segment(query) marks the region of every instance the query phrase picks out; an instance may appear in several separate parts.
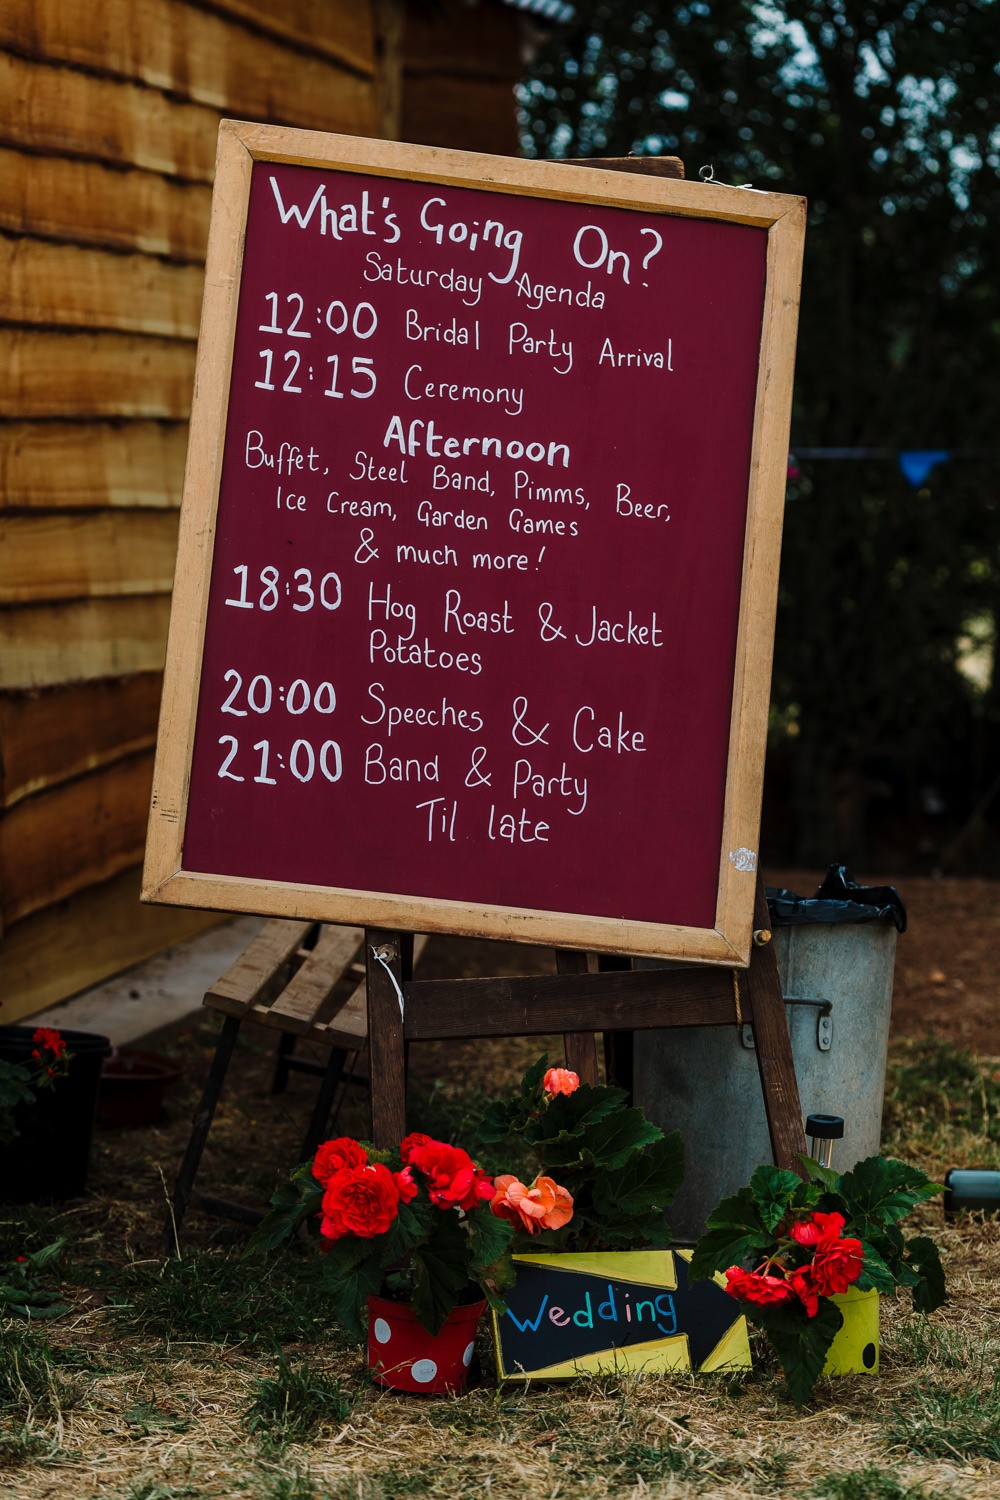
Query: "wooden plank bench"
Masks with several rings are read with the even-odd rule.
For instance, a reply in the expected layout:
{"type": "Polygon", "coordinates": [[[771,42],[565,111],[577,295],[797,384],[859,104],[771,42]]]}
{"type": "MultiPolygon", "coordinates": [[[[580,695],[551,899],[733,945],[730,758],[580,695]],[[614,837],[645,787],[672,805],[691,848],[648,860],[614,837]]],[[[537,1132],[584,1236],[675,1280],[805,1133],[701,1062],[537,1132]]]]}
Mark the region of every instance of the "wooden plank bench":
{"type": "MultiPolygon", "coordinates": [[[[194,1192],[194,1183],[241,1025],[246,1022],[274,1030],[281,1038],[274,1086],[281,1088],[290,1068],[316,1074],[322,1079],[302,1145],[301,1161],[311,1156],[323,1135],[347,1057],[364,1049],[367,1039],[367,1001],[363,930],[308,921],[274,919],[267,922],[249,946],[204,995],[203,1005],[222,1014],[224,1021],[200,1103],[193,1116],[192,1131],[176,1182],[164,1240],[166,1250],[179,1249],[180,1228],[191,1203],[209,1212],[255,1224],[262,1214],[231,1201],[194,1192]],[[296,1039],[319,1044],[330,1051],[326,1065],[292,1058],[296,1039]]],[[[428,940],[422,935],[414,941],[414,962],[428,940]]]]}

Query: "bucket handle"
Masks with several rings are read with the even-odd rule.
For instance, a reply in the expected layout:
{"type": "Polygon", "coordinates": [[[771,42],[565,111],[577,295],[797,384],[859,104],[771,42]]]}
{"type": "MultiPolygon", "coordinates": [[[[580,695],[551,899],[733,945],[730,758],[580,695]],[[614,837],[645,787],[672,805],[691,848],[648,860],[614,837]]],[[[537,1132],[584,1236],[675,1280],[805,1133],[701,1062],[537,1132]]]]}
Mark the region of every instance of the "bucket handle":
{"type": "MultiPolygon", "coordinates": [[[[824,997],[784,996],[786,1006],[800,1005],[815,1008],[817,1012],[816,1044],[819,1051],[826,1052],[831,1050],[833,1038],[832,1002],[824,997]]],[[[748,1023],[740,1027],[740,1035],[742,1046],[748,1050],[754,1050],[755,1044],[753,1028],[748,1023]]]]}

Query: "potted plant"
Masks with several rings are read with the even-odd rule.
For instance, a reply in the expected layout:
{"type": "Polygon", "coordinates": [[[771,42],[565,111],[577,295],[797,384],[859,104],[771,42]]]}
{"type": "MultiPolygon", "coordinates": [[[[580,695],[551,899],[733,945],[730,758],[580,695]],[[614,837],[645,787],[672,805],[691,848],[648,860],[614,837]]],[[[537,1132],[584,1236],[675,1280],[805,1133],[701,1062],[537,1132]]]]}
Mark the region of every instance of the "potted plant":
{"type": "Polygon", "coordinates": [[[90,1033],[21,1025],[0,1027],[0,1202],[64,1201],[85,1191],[102,1058],[111,1050],[107,1038],[90,1033]]]}
{"type": "Polygon", "coordinates": [[[327,1141],[271,1198],[271,1211],[250,1240],[251,1251],[275,1249],[305,1223],[319,1240],[321,1272],[329,1289],[333,1316],[346,1330],[368,1337],[370,1363],[378,1382],[406,1391],[460,1390],[472,1351],[474,1327],[487,1303],[500,1315],[506,1310],[503,1295],[515,1283],[514,1251],[615,1250],[667,1245],[670,1237],[662,1214],[681,1177],[681,1145],[626,1105],[624,1090],[583,1085],[570,1070],[548,1067],[544,1056],[528,1071],[514,1097],[487,1105],[477,1129],[477,1142],[501,1163],[526,1147],[533,1166],[491,1175],[464,1149],[415,1132],[390,1151],[348,1138],[327,1141]]]}
{"type": "Polygon", "coordinates": [[[819,1374],[877,1367],[877,1295],[910,1287],[916,1310],[930,1313],[945,1300],[944,1277],[937,1245],[925,1236],[904,1237],[899,1222],[917,1206],[942,1190],[920,1171],[900,1161],[874,1156],[841,1175],[809,1158],[802,1158],[806,1177],[771,1166],[758,1166],[746,1187],[720,1203],[707,1219],[707,1229],[695,1249],[690,1271],[693,1279],[724,1271],[728,1290],[770,1343],[784,1372],[791,1397],[800,1408],[809,1399],[819,1374]],[[861,1314],[863,1303],[872,1321],[858,1363],[837,1361],[834,1343],[847,1320],[861,1314]]]}
{"type": "Polygon", "coordinates": [[[573,1379],[584,1373],[710,1369],[749,1364],[745,1321],[716,1285],[688,1288],[685,1252],[669,1252],[670,1230],[664,1215],[683,1177],[683,1149],[678,1131],[665,1136],[618,1087],[581,1084],[575,1072],[548,1066],[543,1057],[527,1072],[517,1094],[486,1107],[478,1133],[484,1148],[521,1146],[532,1171],[557,1179],[573,1197],[573,1217],[542,1237],[536,1232],[532,1204],[519,1179],[498,1175],[493,1209],[513,1223],[515,1281],[494,1321],[497,1368],[500,1380],[573,1379]]]}
{"type": "MultiPolygon", "coordinates": [[[[678,1131],[667,1135],[638,1108],[628,1106],[626,1092],[618,1087],[581,1084],[577,1074],[564,1068],[550,1068],[544,1055],[527,1071],[516,1094],[486,1107],[477,1134],[484,1147],[509,1146],[515,1140],[524,1144],[544,1178],[557,1178],[572,1197],[573,1217],[547,1235],[545,1247],[554,1251],[633,1250],[638,1247],[667,1247],[671,1234],[664,1216],[683,1176],[683,1149],[678,1131]]],[[[517,1230],[516,1249],[536,1249],[533,1210],[518,1179],[509,1182],[501,1175],[495,1182],[505,1190],[493,1210],[509,1218],[517,1230]]]]}
{"type": "Polygon", "coordinates": [[[29,1046],[25,1028],[9,1029],[8,1035],[14,1045],[0,1051],[0,1145],[9,1145],[19,1134],[18,1107],[33,1105],[39,1090],[50,1089],[67,1071],[71,1059],[61,1032],[51,1028],[39,1027],[32,1032],[29,1046]]]}
{"type": "MultiPolygon", "coordinates": [[[[390,1151],[344,1136],[321,1144],[312,1161],[297,1168],[271,1199],[272,1210],[253,1235],[249,1249],[262,1252],[283,1243],[304,1222],[318,1236],[321,1272],[329,1291],[332,1316],[347,1330],[364,1337],[367,1322],[369,1361],[378,1383],[423,1394],[461,1389],[473,1352],[475,1328],[487,1301],[499,1307],[502,1290],[511,1283],[512,1222],[491,1210],[497,1191],[492,1180],[464,1149],[414,1132],[390,1151]]],[[[538,1229],[562,1225],[573,1213],[572,1199],[557,1183],[539,1179],[524,1189],[535,1204],[538,1229]]]]}

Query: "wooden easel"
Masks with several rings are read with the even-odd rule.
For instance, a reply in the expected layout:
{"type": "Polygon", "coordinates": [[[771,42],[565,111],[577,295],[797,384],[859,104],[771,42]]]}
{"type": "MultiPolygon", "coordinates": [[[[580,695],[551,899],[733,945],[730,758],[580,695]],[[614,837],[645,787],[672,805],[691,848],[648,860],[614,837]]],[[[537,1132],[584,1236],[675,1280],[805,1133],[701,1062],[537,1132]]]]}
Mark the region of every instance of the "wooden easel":
{"type": "MultiPolygon", "coordinates": [[[[563,1033],[568,1061],[585,1079],[597,1078],[596,1032],[604,1032],[625,1055],[632,1031],[697,1025],[750,1025],[753,1031],[774,1158],[781,1166],[792,1167],[805,1144],[796,1082],[763,889],[758,877],[749,967],[735,970],[728,965],[746,952],[749,873],[754,867],[767,705],[767,684],[787,450],[792,375],[805,205],[802,199],[775,194],[747,194],[720,185],[642,184],[617,174],[684,177],[679,163],[667,158],[587,161],[599,174],[579,172],[578,166],[482,158],[386,142],[378,143],[223,121],[214,194],[205,321],[199,347],[198,380],[180,536],[174,601],[143,889],[143,900],[235,910],[251,910],[284,921],[296,919],[343,927],[371,923],[364,931],[365,1001],[355,990],[338,1017],[338,1027],[356,999],[348,1039],[356,1049],[367,1031],[374,1139],[381,1144],[396,1143],[405,1132],[405,1048],[413,1040],[563,1033]],[[243,326],[292,335],[292,327],[258,323],[263,281],[252,293],[254,311],[241,318],[242,293],[256,284],[241,277],[258,253],[266,259],[285,233],[283,254],[300,290],[284,292],[289,305],[324,296],[311,253],[291,253],[289,237],[299,234],[280,205],[281,181],[300,170],[361,172],[394,189],[413,222],[419,195],[414,184],[477,190],[483,212],[496,200],[496,229],[502,232],[511,194],[531,208],[517,242],[537,222],[536,244],[552,244],[545,226],[563,222],[564,209],[550,209],[549,204],[593,204],[594,222],[588,225],[565,209],[566,228],[577,225],[575,247],[585,233],[596,241],[573,266],[632,265],[626,252],[613,247],[603,224],[612,208],[666,214],[678,219],[704,221],[697,236],[684,235],[685,248],[679,264],[692,274],[703,264],[700,250],[702,228],[718,259],[705,260],[718,280],[736,276],[731,314],[747,321],[740,340],[742,396],[734,385],[733,400],[754,398],[751,449],[747,451],[746,506],[739,593],[734,595],[737,557],[732,547],[717,589],[702,594],[715,610],[723,608],[736,633],[732,683],[728,729],[723,743],[721,722],[714,722],[712,755],[726,754],[725,796],[706,825],[692,825],[674,852],[674,878],[683,873],[685,846],[689,860],[707,846],[728,853],[728,858],[702,872],[702,884],[718,872],[714,899],[698,908],[711,914],[699,925],[668,921],[670,901],[663,901],[662,921],[594,915],[590,890],[575,902],[588,910],[578,912],[569,893],[561,910],[550,910],[551,888],[528,880],[481,885],[476,903],[432,894],[440,888],[439,874],[423,869],[415,851],[389,839],[379,864],[394,876],[405,860],[407,885],[431,894],[380,890],[379,870],[337,864],[335,884],[311,860],[316,813],[327,805],[299,789],[313,779],[315,749],[309,739],[296,740],[291,750],[275,738],[270,775],[262,759],[256,776],[245,757],[249,748],[220,716],[227,711],[246,717],[245,711],[202,691],[202,675],[237,659],[242,665],[230,674],[239,684],[257,671],[269,694],[271,678],[244,650],[235,611],[277,608],[280,598],[273,552],[264,550],[264,541],[283,550],[296,540],[285,525],[261,537],[261,546],[251,554],[227,550],[225,519],[242,513],[243,485],[224,481],[220,433],[245,421],[249,429],[273,409],[256,392],[276,390],[268,374],[263,382],[252,373],[254,338],[245,344],[237,337],[243,326]],[[560,948],[555,975],[430,982],[412,978],[413,932],[495,937],[560,948]],[[635,970],[629,957],[600,959],[594,973],[589,951],[671,956],[673,968],[635,970]],[[269,210],[251,213],[251,184],[258,167],[269,175],[277,209],[262,189],[269,210]],[[236,598],[212,587],[212,578],[227,579],[242,578],[236,598]],[[196,753],[196,743],[226,749],[226,759],[196,753]],[[259,579],[264,594],[243,597],[251,575],[259,579]],[[269,879],[266,872],[275,867],[286,872],[281,880],[269,879]],[[762,293],[759,333],[755,300],[762,293]],[[286,848],[288,830],[302,830],[286,848]],[[247,809],[260,808],[260,819],[247,815],[247,809]],[[268,787],[266,804],[256,785],[268,787]],[[714,817],[721,810],[721,839],[714,817]],[[222,848],[213,835],[225,832],[222,848]],[[233,769],[233,756],[245,756],[233,769]]],[[[325,1008],[334,991],[325,989],[308,1018],[287,990],[277,1005],[255,989],[248,997],[238,996],[231,1003],[267,1024],[337,1046],[325,1008]]],[[[368,810],[348,798],[336,805],[343,813],[342,841],[367,840],[371,818],[394,816],[376,800],[368,810]]],[[[732,433],[734,459],[727,477],[732,504],[726,512],[732,538],[742,524],[743,462],[746,421],[741,417],[742,439],[732,433]]],[[[643,808],[632,807],[627,837],[605,849],[597,838],[594,857],[629,859],[628,839],[653,859],[644,837],[643,808]]],[[[318,787],[341,779],[340,741],[331,739],[321,746],[318,787]]],[[[714,651],[689,663],[691,671],[729,672],[729,657],[714,651]]],[[[367,427],[385,447],[399,415],[380,404],[378,424],[367,427]]],[[[610,898],[619,913],[647,904],[627,882],[610,898]]],[[[303,515],[295,521],[301,543],[316,546],[327,533],[303,515]]],[[[641,317],[641,298],[618,311],[613,323],[624,335],[641,317]]],[[[284,387],[302,398],[302,409],[320,433],[327,427],[304,388],[284,387]]],[[[345,765],[353,752],[356,766],[363,744],[345,715],[345,765]]],[[[587,561],[600,569],[606,556],[598,527],[590,535],[587,561]]],[[[414,585],[419,608],[439,610],[440,599],[431,587],[414,585]]],[[[309,568],[299,591],[309,597],[288,606],[305,612],[314,598],[309,568]]],[[[452,885],[462,893],[464,854],[456,862],[452,885]]],[[[488,739],[506,745],[495,712],[488,739]]],[[[714,390],[691,394],[707,414],[714,390]]],[[[684,325],[692,339],[703,328],[700,313],[697,328],[689,317],[684,325]]],[[[680,706],[684,700],[684,684],[679,678],[671,688],[680,706]]],[[[563,696],[559,710],[565,718],[577,704],[563,696]]],[[[579,861],[591,853],[576,841],[572,846],[579,861]]],[[[270,738],[253,750],[272,756],[270,738]]],[[[350,692],[364,688],[362,677],[349,680],[350,692]]],[[[610,484],[618,471],[602,470],[604,485],[610,484]]],[[[340,606],[338,600],[319,598],[326,610],[340,606]]],[[[658,251],[645,247],[643,269],[658,251]]],[[[352,249],[343,264],[349,269],[358,260],[352,249]]],[[[280,714],[273,733],[287,733],[280,714]]],[[[710,434],[717,452],[726,438],[710,434]]],[[[619,589],[618,602],[623,610],[630,601],[619,589]]],[[[611,555],[624,560],[629,554],[614,547],[611,555]]],[[[554,677],[546,690],[559,699],[554,677]]],[[[703,788],[701,799],[707,806],[713,794],[703,788]]],[[[674,342],[664,324],[660,339],[674,342]]],[[[569,445],[557,444],[569,463],[569,445]]],[[[619,621],[613,639],[623,645],[619,621]]],[[[591,865],[579,866],[588,880],[591,865]]],[[[648,227],[642,233],[663,237],[648,227]]],[[[287,598],[293,581],[284,582],[287,598]]],[[[630,638],[633,612],[628,608],[630,638]]],[[[330,388],[323,395],[343,394],[330,388]]]]}
{"type": "Polygon", "coordinates": [[[775,1165],[794,1170],[806,1148],[799,1096],[762,879],[758,873],[751,961],[746,971],[704,967],[661,970],[607,970],[589,973],[586,953],[560,952],[557,975],[425,981],[411,979],[412,936],[369,928],[365,934],[372,1131],[376,1145],[395,1145],[405,1136],[405,1045],[412,1041],[564,1033],[568,1063],[587,1081],[597,1082],[596,1033],[711,1025],[751,1025],[775,1165]]]}

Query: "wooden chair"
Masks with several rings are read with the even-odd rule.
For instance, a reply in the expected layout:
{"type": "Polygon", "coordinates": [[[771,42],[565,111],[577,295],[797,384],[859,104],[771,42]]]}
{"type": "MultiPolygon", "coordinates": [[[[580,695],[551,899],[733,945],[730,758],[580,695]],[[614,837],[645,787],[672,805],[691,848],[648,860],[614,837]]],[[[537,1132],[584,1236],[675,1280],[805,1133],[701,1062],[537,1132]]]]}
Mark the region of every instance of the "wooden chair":
{"type": "Polygon", "coordinates": [[[228,1200],[194,1192],[195,1180],[241,1025],[245,1022],[271,1029],[281,1036],[273,1086],[276,1092],[283,1088],[290,1070],[316,1074],[321,1080],[303,1142],[301,1160],[310,1156],[321,1141],[347,1059],[365,1047],[367,1034],[366,985],[362,930],[307,921],[276,919],[267,922],[252,943],[205,994],[203,1004],[225,1018],[176,1182],[164,1239],[166,1249],[178,1248],[180,1231],[188,1206],[192,1203],[209,1212],[250,1223],[258,1222],[262,1214],[228,1200]],[[297,1039],[329,1048],[329,1059],[325,1065],[293,1056],[297,1039]]]}
{"type": "MultiPolygon", "coordinates": [[[[322,1137],[348,1060],[368,1048],[365,930],[311,921],[272,919],[203,996],[203,1005],[222,1014],[223,1023],[174,1189],[163,1237],[164,1253],[179,1249],[180,1231],[191,1204],[209,1213],[255,1226],[263,1212],[223,1198],[195,1191],[195,1182],[241,1026],[246,1022],[275,1031],[280,1036],[272,1091],[281,1092],[291,1070],[314,1075],[321,1079],[298,1159],[311,1157],[322,1137]],[[325,1065],[295,1056],[295,1045],[300,1039],[329,1049],[329,1059],[325,1065]]],[[[566,1036],[567,1063],[596,1083],[596,1052],[594,1034],[566,1036]]],[[[585,955],[558,954],[559,972],[570,974],[586,971],[585,955]]],[[[413,938],[413,967],[427,943],[426,935],[413,938]]],[[[376,965],[375,973],[381,981],[382,969],[376,965]]]]}

